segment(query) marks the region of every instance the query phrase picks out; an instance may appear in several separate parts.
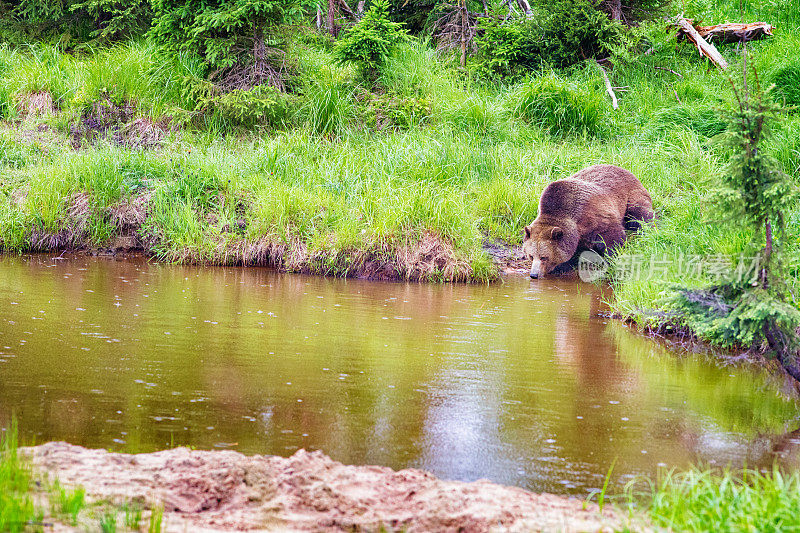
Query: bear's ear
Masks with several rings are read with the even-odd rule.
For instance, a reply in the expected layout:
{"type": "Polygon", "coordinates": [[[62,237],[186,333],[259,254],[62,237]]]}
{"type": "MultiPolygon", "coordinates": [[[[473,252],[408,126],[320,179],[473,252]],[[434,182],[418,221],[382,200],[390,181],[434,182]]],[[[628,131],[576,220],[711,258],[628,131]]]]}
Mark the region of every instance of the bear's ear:
{"type": "Polygon", "coordinates": [[[551,230],[551,239],[555,240],[559,240],[563,235],[563,230],[559,227],[553,227],[551,230]]]}
{"type": "Polygon", "coordinates": [[[531,236],[531,230],[529,226],[526,226],[524,229],[525,239],[529,239],[531,236]]]}

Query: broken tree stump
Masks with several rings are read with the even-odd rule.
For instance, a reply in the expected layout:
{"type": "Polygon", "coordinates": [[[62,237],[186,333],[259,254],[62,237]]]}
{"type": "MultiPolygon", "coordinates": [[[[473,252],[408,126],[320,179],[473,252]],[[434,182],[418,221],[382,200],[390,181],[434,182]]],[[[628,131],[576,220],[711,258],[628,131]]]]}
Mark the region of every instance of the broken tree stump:
{"type": "Polygon", "coordinates": [[[693,26],[690,21],[681,16],[675,22],[679,29],[679,36],[682,32],[687,39],[695,44],[700,54],[708,58],[718,67],[724,70],[728,67],[728,64],[714,45],[706,41],[693,26]]]}

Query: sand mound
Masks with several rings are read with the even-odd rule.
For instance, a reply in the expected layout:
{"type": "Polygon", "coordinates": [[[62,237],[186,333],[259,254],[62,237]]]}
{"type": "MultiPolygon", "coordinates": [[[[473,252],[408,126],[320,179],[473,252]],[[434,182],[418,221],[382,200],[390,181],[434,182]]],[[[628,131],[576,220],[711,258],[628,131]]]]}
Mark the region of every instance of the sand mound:
{"type": "Polygon", "coordinates": [[[443,481],[426,472],[411,469],[398,471],[376,466],[347,466],[332,460],[320,452],[299,451],[289,458],[270,456],[247,456],[231,451],[197,451],[181,448],[149,454],[131,455],[88,449],[64,443],[50,443],[28,449],[36,466],[59,478],[62,484],[84,486],[90,500],[135,501],[148,505],[160,502],[164,505],[167,531],[220,531],[243,530],[286,531],[377,531],[381,530],[477,532],[500,531],[592,531],[617,529],[626,525],[624,516],[607,509],[601,514],[596,505],[552,495],[532,493],[483,481],[470,483],[443,481]]]}

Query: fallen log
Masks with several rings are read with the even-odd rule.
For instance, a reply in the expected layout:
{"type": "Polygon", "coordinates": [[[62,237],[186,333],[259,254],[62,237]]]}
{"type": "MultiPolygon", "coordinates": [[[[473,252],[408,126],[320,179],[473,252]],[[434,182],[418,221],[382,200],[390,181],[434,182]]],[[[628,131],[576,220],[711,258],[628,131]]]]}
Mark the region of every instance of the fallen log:
{"type": "MultiPolygon", "coordinates": [[[[696,29],[699,35],[708,41],[712,41],[720,43],[735,43],[761,39],[772,36],[773,26],[765,22],[743,23],[727,23],[709,26],[694,26],[693,21],[689,19],[686,20],[696,29]]],[[[678,39],[681,40],[687,38],[685,33],[682,28],[678,33],[678,39]]]]}
{"type": "Polygon", "coordinates": [[[679,29],[679,35],[682,31],[686,38],[695,44],[700,54],[708,58],[718,67],[724,70],[728,67],[728,64],[714,45],[706,41],[693,26],[690,21],[681,16],[675,22],[679,29]]]}

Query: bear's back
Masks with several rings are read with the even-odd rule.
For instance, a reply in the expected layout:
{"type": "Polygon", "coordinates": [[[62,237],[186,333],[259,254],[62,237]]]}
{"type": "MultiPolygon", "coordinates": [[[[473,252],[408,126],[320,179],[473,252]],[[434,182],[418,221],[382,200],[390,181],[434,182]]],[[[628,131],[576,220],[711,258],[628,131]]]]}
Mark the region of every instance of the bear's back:
{"type": "Polygon", "coordinates": [[[581,170],[572,175],[569,179],[575,179],[595,184],[607,190],[632,189],[644,189],[637,177],[626,169],[614,165],[602,164],[588,167],[581,170]]]}
{"type": "Polygon", "coordinates": [[[591,197],[603,193],[603,187],[589,181],[572,177],[551,182],[545,189],[540,199],[539,213],[543,215],[558,216],[567,216],[574,217],[578,216],[584,205],[591,197]]]}

